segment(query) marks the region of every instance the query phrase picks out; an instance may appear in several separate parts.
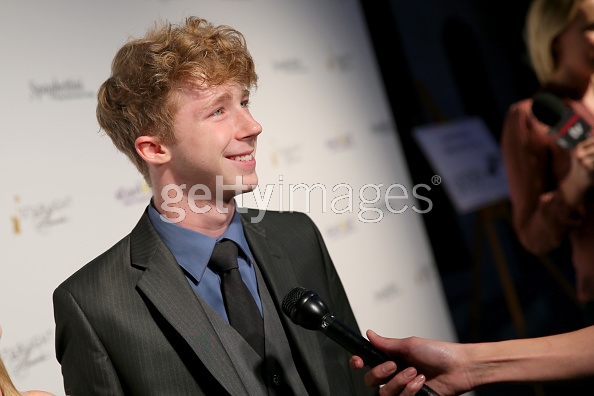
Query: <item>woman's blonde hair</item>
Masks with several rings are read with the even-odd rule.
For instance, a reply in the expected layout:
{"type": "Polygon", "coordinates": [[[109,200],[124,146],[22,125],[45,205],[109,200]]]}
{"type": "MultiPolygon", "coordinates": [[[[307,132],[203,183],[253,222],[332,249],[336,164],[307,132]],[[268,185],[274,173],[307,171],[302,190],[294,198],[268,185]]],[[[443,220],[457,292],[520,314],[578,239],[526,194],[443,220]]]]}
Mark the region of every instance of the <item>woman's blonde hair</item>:
{"type": "Polygon", "coordinates": [[[526,29],[528,49],[531,63],[538,78],[541,84],[549,81],[557,65],[557,60],[553,48],[554,41],[567,27],[574,19],[583,0],[534,0],[529,9],[526,20],[526,29]]]}
{"type": "Polygon", "coordinates": [[[0,358],[0,396],[22,396],[22,394],[17,390],[12,382],[10,377],[2,360],[0,358]]]}

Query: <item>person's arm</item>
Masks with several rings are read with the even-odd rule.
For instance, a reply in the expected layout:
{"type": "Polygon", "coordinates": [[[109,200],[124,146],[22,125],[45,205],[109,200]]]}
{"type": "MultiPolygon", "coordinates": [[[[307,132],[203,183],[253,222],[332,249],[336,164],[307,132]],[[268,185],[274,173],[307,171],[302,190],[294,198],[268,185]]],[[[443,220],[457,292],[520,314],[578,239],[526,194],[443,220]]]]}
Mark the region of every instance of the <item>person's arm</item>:
{"type": "Polygon", "coordinates": [[[579,165],[585,162],[576,160],[579,151],[581,157],[587,156],[582,150],[586,142],[571,151],[572,165],[562,180],[554,181],[556,169],[552,150],[556,149],[547,134],[547,127],[536,120],[531,114],[530,101],[523,101],[511,106],[505,118],[501,140],[501,147],[506,170],[513,215],[513,224],[519,240],[527,251],[537,255],[543,254],[559,246],[569,229],[580,224],[584,216],[583,195],[589,181],[584,178],[584,168],[579,165]]]}
{"type": "Polygon", "coordinates": [[[73,296],[66,290],[60,287],[54,293],[53,297],[56,328],[56,353],[57,359],[60,364],[63,377],[65,393],[75,395],[91,395],[95,394],[124,395],[116,372],[107,353],[89,321],[73,296]]]}
{"type": "MultiPolygon", "coordinates": [[[[407,378],[401,373],[390,379],[391,362],[375,367],[366,374],[365,380],[367,385],[374,386],[386,383],[379,394],[385,395],[413,396],[424,382],[442,396],[460,395],[481,385],[504,382],[538,382],[575,379],[594,375],[594,325],[577,331],[539,338],[521,339],[487,343],[465,344],[436,341],[415,337],[396,339],[382,337],[369,330],[367,334],[371,343],[390,355],[401,357],[424,375],[407,378]]],[[[359,357],[352,357],[351,367],[357,369],[363,364],[359,357]]]]}
{"type": "Polygon", "coordinates": [[[560,189],[566,203],[571,207],[577,208],[582,205],[586,191],[592,186],[594,175],[594,138],[591,137],[586,140],[579,143],[571,152],[571,167],[569,172],[560,185],[560,189]]]}

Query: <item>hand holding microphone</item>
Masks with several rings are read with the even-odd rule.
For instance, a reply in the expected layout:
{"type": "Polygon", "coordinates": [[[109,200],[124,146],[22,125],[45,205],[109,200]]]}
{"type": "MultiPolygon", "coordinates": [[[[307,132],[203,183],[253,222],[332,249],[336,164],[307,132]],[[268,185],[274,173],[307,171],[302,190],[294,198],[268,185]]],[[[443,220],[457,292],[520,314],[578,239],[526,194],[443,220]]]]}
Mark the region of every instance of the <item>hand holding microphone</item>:
{"type": "Polygon", "coordinates": [[[540,92],[533,97],[532,112],[537,119],[543,123],[551,127],[548,134],[553,137],[560,146],[568,150],[590,137],[591,126],[571,109],[557,96],[549,92],[540,92]]]}
{"type": "MultiPolygon", "coordinates": [[[[331,314],[322,299],[314,292],[301,287],[295,287],[284,297],[282,305],[283,312],[296,324],[307,329],[321,331],[351,353],[362,358],[366,365],[373,367],[388,361],[395,361],[400,371],[408,366],[375,347],[371,343],[331,314]]],[[[440,395],[424,384],[417,395],[424,396],[438,396],[440,395]]]]}
{"type": "Polygon", "coordinates": [[[548,134],[553,137],[559,146],[567,150],[571,150],[571,170],[560,184],[560,188],[566,201],[570,206],[574,206],[583,200],[583,194],[594,184],[594,141],[590,132],[592,127],[582,118],[571,109],[557,96],[549,92],[540,92],[533,97],[532,112],[538,120],[551,127],[548,134]]]}

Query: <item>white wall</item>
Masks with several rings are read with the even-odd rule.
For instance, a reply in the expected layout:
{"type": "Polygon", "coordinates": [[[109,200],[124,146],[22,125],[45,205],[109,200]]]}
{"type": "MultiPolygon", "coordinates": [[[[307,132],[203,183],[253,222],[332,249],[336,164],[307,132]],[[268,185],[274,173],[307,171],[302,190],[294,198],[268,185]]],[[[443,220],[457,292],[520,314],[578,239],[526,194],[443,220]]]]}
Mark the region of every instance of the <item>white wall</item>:
{"type": "MultiPolygon", "coordinates": [[[[0,346],[0,353],[20,390],[36,388],[64,395],[53,347],[54,327],[51,294],[60,282],[129,232],[144,209],[150,196],[137,171],[99,129],[94,115],[96,89],[109,76],[110,60],[129,35],[141,35],[157,18],[178,22],[193,14],[237,28],[245,34],[260,76],[259,89],[252,97],[252,113],[265,129],[259,140],[258,159],[261,193],[273,187],[269,209],[279,209],[279,195],[288,210],[290,184],[323,185],[328,195],[323,199],[320,186],[312,191],[310,214],[321,230],[348,293],[362,330],[373,328],[381,334],[399,337],[413,335],[454,341],[455,336],[421,217],[411,206],[427,211],[432,192],[422,187],[417,191],[425,200],[416,200],[375,62],[361,10],[356,0],[124,0],[84,1],[0,0],[0,36],[2,52],[0,110],[2,188],[0,195],[0,250],[4,253],[0,265],[0,323],[4,331],[0,346]],[[384,216],[380,221],[363,223],[357,215],[371,220],[374,213],[360,209],[359,191],[365,184],[383,184],[381,198],[375,206],[384,216]],[[344,182],[353,188],[352,212],[333,214],[332,200],[348,193],[345,185],[333,192],[331,188],[344,182]],[[397,183],[407,190],[409,198],[389,201],[393,209],[409,208],[401,214],[390,213],[384,199],[386,188],[397,183]]],[[[296,210],[305,210],[304,188],[294,193],[296,210]]],[[[246,195],[244,205],[254,206],[254,198],[246,195]]],[[[367,188],[366,200],[376,197],[373,189],[367,188]]],[[[396,186],[390,195],[403,195],[402,189],[396,186]]],[[[340,210],[349,202],[346,198],[338,202],[340,210]]]]}

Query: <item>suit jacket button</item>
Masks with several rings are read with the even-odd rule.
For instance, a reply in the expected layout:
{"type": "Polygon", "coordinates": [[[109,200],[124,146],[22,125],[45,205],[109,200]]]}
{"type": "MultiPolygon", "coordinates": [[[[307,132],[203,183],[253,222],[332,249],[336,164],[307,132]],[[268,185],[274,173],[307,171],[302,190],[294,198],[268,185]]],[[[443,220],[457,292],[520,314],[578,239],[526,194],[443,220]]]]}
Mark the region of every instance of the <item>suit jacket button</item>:
{"type": "Polygon", "coordinates": [[[272,383],[276,386],[280,385],[280,379],[278,375],[274,374],[273,376],[272,374],[272,383]]]}

